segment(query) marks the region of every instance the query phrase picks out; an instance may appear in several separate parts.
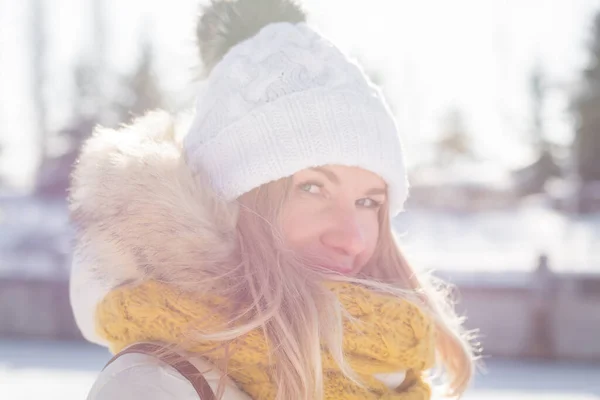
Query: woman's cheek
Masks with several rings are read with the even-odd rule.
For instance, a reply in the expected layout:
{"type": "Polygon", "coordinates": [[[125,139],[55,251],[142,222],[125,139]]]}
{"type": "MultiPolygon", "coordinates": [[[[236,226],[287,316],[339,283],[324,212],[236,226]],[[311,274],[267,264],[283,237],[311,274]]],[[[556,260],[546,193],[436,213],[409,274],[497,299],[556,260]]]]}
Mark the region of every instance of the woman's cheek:
{"type": "Polygon", "coordinates": [[[372,215],[368,216],[368,217],[364,223],[365,240],[367,244],[365,249],[364,262],[366,264],[373,254],[378,242],[379,236],[379,220],[376,214],[374,216],[372,215]]]}
{"type": "Polygon", "coordinates": [[[282,229],[286,245],[292,249],[299,249],[305,246],[312,236],[314,236],[313,232],[316,230],[318,222],[308,208],[303,206],[300,201],[291,201],[285,207],[282,220],[282,229]]]}

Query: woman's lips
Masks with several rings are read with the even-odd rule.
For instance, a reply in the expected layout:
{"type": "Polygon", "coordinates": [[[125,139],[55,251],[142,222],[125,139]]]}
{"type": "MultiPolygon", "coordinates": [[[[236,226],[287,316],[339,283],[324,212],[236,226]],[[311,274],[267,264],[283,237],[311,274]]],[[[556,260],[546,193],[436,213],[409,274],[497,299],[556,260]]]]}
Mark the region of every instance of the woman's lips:
{"type": "Polygon", "coordinates": [[[327,255],[317,256],[317,252],[306,251],[304,260],[313,266],[319,268],[336,272],[344,274],[350,274],[354,269],[354,260],[350,257],[343,259],[336,259],[333,257],[327,255]]]}

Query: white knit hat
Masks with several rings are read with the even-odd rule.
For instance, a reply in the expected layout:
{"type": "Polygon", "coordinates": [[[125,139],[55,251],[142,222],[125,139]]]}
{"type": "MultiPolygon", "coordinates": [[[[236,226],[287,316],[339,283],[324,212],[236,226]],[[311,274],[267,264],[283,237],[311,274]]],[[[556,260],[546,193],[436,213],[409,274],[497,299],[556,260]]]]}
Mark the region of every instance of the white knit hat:
{"type": "MultiPolygon", "coordinates": [[[[302,169],[330,164],[360,167],[380,175],[387,183],[391,214],[395,215],[402,210],[407,196],[408,187],[402,147],[394,120],[379,90],[370,84],[362,70],[333,45],[305,23],[276,22],[260,28],[257,34],[232,46],[213,67],[204,84],[202,93],[198,99],[194,121],[184,143],[188,164],[194,171],[202,171],[215,191],[228,202],[265,183],[292,175],[302,169]]],[[[232,27],[221,27],[221,35],[232,27]]],[[[231,23],[231,18],[220,18],[231,23]]]]}

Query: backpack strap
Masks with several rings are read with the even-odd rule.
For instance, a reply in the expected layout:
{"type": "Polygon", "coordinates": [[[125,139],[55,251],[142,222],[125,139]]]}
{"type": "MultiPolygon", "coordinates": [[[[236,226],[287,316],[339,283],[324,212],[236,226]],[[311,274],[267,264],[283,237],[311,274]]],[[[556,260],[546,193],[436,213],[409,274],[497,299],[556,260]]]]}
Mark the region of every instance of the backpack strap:
{"type": "Polygon", "coordinates": [[[157,358],[173,367],[190,382],[198,394],[201,400],[216,400],[216,397],[210,386],[204,377],[195,366],[185,359],[174,362],[174,354],[171,352],[165,352],[163,347],[156,344],[143,342],[131,345],[115,355],[109,360],[103,369],[104,369],[122,355],[130,353],[139,353],[149,355],[157,358]]]}

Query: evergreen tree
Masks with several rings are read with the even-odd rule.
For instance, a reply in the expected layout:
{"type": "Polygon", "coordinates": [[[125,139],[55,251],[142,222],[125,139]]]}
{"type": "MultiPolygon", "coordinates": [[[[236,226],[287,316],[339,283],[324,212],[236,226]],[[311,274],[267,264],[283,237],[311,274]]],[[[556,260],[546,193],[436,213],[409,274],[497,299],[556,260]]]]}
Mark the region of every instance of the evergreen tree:
{"type": "Polygon", "coordinates": [[[148,111],[159,108],[164,106],[163,94],[157,80],[155,69],[154,47],[145,34],[140,41],[140,55],[139,60],[133,72],[119,78],[121,90],[113,107],[120,121],[125,123],[130,122],[131,119],[143,115],[148,111]]]}
{"type": "Polygon", "coordinates": [[[472,147],[472,139],[468,132],[462,113],[457,109],[453,109],[448,112],[443,123],[441,136],[434,145],[435,147],[435,163],[441,167],[446,167],[460,160],[474,159],[475,157],[472,147]]]}

